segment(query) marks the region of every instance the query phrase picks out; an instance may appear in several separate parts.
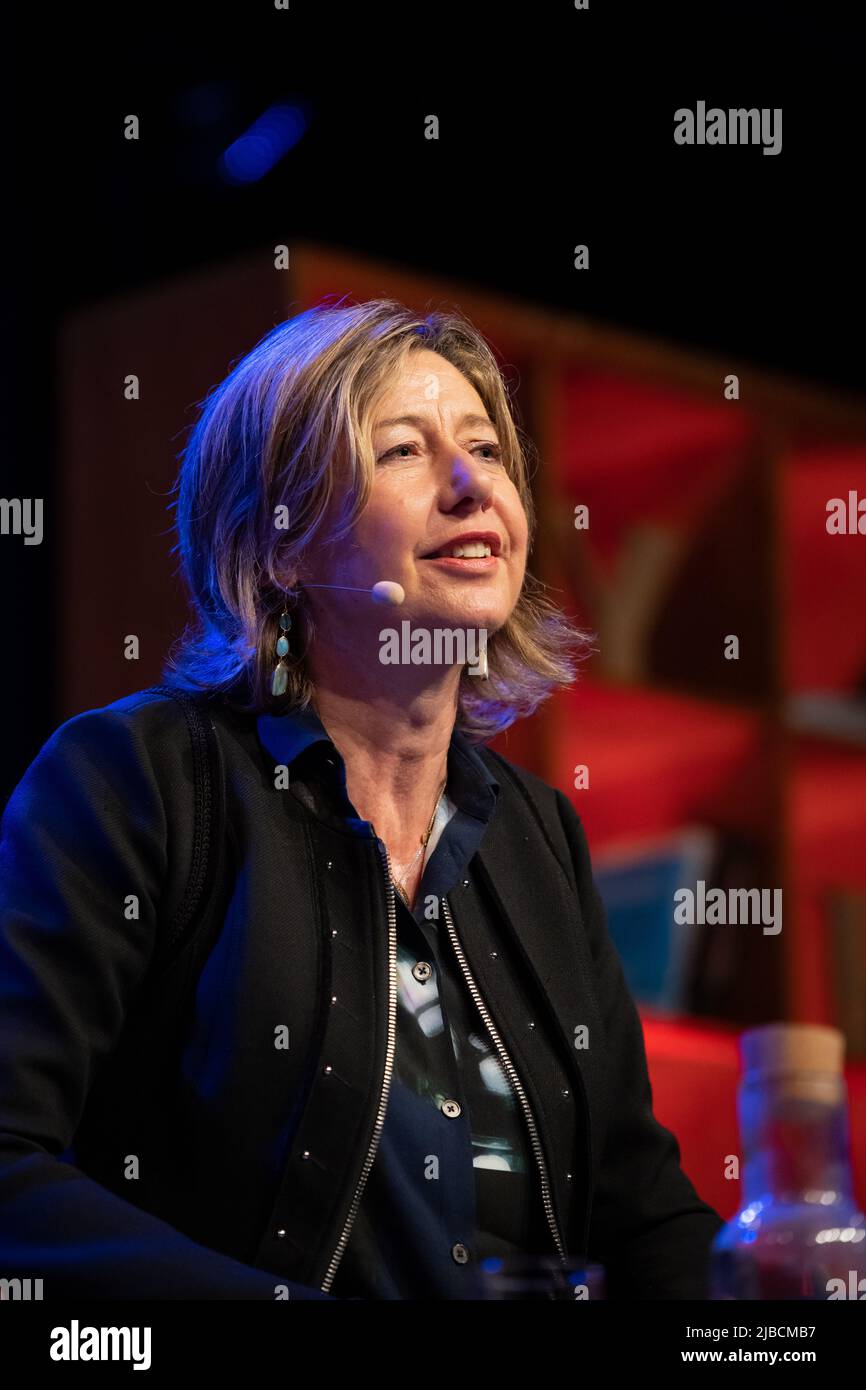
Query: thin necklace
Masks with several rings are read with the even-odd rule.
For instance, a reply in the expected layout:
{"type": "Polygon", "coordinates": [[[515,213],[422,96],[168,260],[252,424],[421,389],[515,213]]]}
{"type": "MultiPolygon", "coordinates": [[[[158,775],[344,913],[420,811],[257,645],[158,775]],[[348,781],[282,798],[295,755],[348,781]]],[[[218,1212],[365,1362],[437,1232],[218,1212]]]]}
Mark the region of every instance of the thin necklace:
{"type": "Polygon", "coordinates": [[[419,856],[428,844],[447,779],[447,776],[440,788],[427,829],[421,837],[419,847],[412,859],[405,868],[402,876],[397,879],[392,873],[392,881],[395,888],[407,906],[410,906],[407,893],[404,885],[419,856]]]}

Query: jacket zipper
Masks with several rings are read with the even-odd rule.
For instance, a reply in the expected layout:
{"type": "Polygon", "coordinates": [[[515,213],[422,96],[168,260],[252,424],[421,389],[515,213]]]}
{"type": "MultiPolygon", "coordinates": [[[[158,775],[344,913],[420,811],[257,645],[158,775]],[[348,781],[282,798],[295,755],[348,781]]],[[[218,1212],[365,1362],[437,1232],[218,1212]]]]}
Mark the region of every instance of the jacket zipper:
{"type": "Polygon", "coordinates": [[[390,859],[386,845],[377,838],[377,842],[383,862],[388,910],[389,975],[388,1024],[385,1065],[377,1115],[371,1142],[343,1230],[321,1286],[323,1292],[329,1292],[347,1244],[359,1207],[361,1199],[376,1153],[385,1119],[396,1047],[396,970],[397,946],[395,893],[390,870],[390,859]]]}
{"type": "Polygon", "coordinates": [[[541,1184],[542,1197],[549,1227],[561,1261],[565,1263],[567,1259],[566,1251],[555,1217],[544,1156],[536,1124],[517,1071],[507,1053],[466,962],[462,946],[456,932],[447,899],[443,898],[442,902],[449,936],[468,987],[497,1050],[503,1068],[523,1110],[532,1146],[537,1162],[541,1184]]]}

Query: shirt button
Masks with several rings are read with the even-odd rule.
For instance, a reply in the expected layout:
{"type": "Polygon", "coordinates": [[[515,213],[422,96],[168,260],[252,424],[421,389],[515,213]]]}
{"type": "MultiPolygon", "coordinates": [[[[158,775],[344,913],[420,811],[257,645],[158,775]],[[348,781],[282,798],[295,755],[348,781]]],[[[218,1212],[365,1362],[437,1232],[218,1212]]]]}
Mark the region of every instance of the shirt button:
{"type": "Polygon", "coordinates": [[[455,1243],[452,1247],[451,1251],[454,1261],[459,1264],[463,1264],[467,1263],[470,1257],[470,1253],[466,1246],[461,1243],[455,1243]]]}
{"type": "Polygon", "coordinates": [[[457,1118],[461,1113],[461,1106],[456,1100],[448,1099],[442,1102],[441,1110],[443,1114],[450,1118],[457,1118]]]}
{"type": "Polygon", "coordinates": [[[416,980],[423,983],[427,981],[432,974],[432,967],[427,961],[419,961],[413,967],[412,973],[416,980]]]}

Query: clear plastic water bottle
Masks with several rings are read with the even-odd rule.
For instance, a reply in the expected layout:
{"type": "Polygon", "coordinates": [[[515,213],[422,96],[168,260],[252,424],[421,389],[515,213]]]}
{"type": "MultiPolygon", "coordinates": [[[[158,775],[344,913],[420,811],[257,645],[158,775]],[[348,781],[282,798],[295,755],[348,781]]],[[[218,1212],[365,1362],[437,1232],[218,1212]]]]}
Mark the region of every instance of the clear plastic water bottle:
{"type": "Polygon", "coordinates": [[[847,1090],[844,1078],[844,1036],[836,1029],[815,1025],[775,1024],[744,1032],[740,1041],[742,1071],[738,1095],[738,1106],[743,1167],[742,1206],[712,1242],[710,1262],[710,1298],[735,1300],[866,1299],[866,1220],[854,1201],[848,1139],[847,1090]]]}

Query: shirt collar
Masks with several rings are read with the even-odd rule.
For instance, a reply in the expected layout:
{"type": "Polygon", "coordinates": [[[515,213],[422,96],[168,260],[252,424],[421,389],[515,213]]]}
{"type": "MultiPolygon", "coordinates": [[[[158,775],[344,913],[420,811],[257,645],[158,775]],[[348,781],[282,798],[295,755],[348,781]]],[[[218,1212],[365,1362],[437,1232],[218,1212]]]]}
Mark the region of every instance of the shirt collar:
{"type": "Polygon", "coordinates": [[[295,759],[308,747],[317,742],[324,741],[336,750],[320,719],[312,709],[294,711],[282,716],[260,715],[257,721],[259,736],[263,744],[278,762],[290,768],[295,759]]]}

